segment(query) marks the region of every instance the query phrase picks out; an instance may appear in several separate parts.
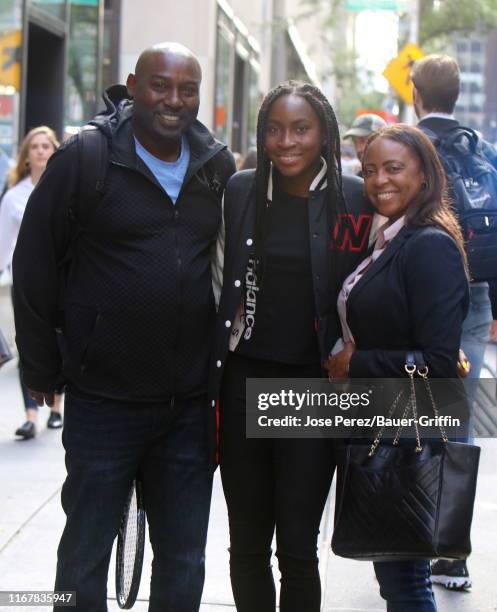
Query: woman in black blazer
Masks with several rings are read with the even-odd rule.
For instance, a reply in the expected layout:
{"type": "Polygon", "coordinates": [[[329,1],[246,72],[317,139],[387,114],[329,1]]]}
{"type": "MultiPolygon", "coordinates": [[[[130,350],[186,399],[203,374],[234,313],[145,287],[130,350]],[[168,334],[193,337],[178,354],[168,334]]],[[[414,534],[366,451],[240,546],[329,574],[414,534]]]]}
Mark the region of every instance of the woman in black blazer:
{"type": "Polygon", "coordinates": [[[256,170],[237,173],[227,185],[224,202],[225,239],[224,244],[224,277],[218,316],[211,379],[211,400],[213,409],[219,396],[220,414],[219,453],[222,481],[228,508],[230,532],[230,575],[237,612],[275,612],[276,592],[271,566],[271,544],[276,530],[278,564],[281,574],[280,608],[281,612],[319,612],[321,595],[317,553],[317,539],[321,517],[335,467],[332,440],[322,439],[246,439],[245,392],[246,378],[269,378],[322,377],[322,365],[336,339],[338,328],[335,303],[349,260],[359,261],[366,253],[372,213],[362,194],[362,181],[355,176],[342,184],[338,125],[328,100],[316,87],[291,81],[270,91],[263,101],[257,121],[258,157],[256,170]]]}
{"type": "MultiPolygon", "coordinates": [[[[468,308],[468,273],[461,232],[446,197],[444,173],[433,145],[419,129],[403,125],[395,125],[384,129],[369,138],[363,157],[363,170],[366,194],[378,213],[388,218],[388,222],[380,228],[372,254],[345,279],[338,301],[344,344],[343,349],[329,359],[328,368],[331,377],[405,377],[406,352],[421,351],[431,377],[456,378],[462,323],[468,308]]],[[[375,571],[389,612],[434,612],[436,608],[430,580],[429,561],[375,562],[375,571]]]]}

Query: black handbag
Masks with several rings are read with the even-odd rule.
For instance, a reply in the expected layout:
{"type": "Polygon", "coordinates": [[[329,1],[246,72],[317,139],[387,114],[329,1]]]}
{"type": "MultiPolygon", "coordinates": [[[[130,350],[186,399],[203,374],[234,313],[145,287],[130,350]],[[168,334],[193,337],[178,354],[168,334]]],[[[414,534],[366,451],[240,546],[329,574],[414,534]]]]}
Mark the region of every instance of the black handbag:
{"type": "MultiPolygon", "coordinates": [[[[440,426],[441,440],[421,441],[417,423],[417,411],[414,375],[416,371],[423,379],[436,418],[438,412],[428,380],[428,367],[416,367],[413,355],[408,355],[406,370],[410,378],[410,396],[404,415],[412,410],[415,425],[416,445],[399,445],[401,430],[400,427],[391,445],[380,444],[384,428],[380,429],[372,445],[348,444],[343,447],[343,455],[338,464],[338,479],[335,510],[335,524],[331,547],[336,555],[359,560],[380,561],[444,558],[449,559],[465,559],[471,552],[470,534],[480,452],[480,447],[468,444],[449,441],[444,428],[440,426]]],[[[393,415],[399,401],[399,393],[389,412],[389,416],[393,415]]]]}

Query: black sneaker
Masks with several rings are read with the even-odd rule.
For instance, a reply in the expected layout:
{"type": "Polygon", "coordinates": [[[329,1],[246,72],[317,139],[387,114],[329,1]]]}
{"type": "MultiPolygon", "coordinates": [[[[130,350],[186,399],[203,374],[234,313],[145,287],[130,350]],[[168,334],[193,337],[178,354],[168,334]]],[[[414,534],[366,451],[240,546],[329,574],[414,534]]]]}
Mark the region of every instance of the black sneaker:
{"type": "Polygon", "coordinates": [[[36,429],[34,423],[30,421],[26,421],[24,424],[15,431],[15,435],[25,439],[30,439],[35,437],[36,433],[36,429]]]}
{"type": "Polygon", "coordinates": [[[461,560],[453,561],[441,559],[433,562],[431,568],[431,579],[432,583],[440,584],[449,590],[462,591],[471,588],[472,584],[467,567],[466,562],[461,560]]]}
{"type": "Polygon", "coordinates": [[[55,411],[51,411],[49,417],[47,421],[47,427],[51,429],[57,429],[62,427],[63,426],[63,422],[62,417],[60,413],[55,411]]]}

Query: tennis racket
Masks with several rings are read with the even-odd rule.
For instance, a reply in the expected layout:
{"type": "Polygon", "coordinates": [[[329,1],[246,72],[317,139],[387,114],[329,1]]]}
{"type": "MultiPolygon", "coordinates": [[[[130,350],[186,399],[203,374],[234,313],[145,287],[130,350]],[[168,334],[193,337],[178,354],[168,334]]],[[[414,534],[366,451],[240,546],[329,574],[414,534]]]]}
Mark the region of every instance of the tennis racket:
{"type": "Polygon", "coordinates": [[[138,479],[133,482],[122,517],[117,539],[116,566],[116,591],[117,603],[121,609],[131,609],[136,600],[140,584],[144,553],[146,522],[141,483],[138,479]]]}

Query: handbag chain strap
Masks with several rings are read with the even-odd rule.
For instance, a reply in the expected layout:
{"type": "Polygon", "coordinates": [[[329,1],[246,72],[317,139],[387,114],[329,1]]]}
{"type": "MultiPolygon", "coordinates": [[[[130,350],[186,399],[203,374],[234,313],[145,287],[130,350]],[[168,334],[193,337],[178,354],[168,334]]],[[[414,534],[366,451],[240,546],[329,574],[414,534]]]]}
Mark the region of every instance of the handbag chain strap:
{"type": "MultiPolygon", "coordinates": [[[[414,377],[415,371],[422,378],[431,403],[432,408],[441,433],[442,439],[446,444],[449,440],[446,431],[441,422],[438,409],[429,383],[428,376],[429,368],[425,365],[421,368],[417,368],[415,364],[407,363],[405,368],[410,380],[410,396],[408,400],[402,416],[402,420],[406,419],[409,413],[412,411],[416,438],[416,443],[415,452],[421,452],[422,448],[418,422],[418,416],[414,377]]],[[[379,431],[369,450],[368,456],[373,456],[382,438],[386,425],[383,425],[379,431]]],[[[388,418],[392,417],[404,392],[402,389],[393,402],[388,414],[388,418]]],[[[404,426],[401,424],[398,428],[392,444],[398,446],[404,426]]]]}
{"type": "Polygon", "coordinates": [[[418,374],[420,375],[424,382],[424,384],[430,399],[435,417],[437,420],[443,441],[446,443],[449,441],[446,431],[442,423],[442,419],[439,418],[439,412],[435,402],[433,394],[428,379],[428,367],[426,366],[423,368],[417,370],[418,374]]]}
{"type": "MultiPolygon", "coordinates": [[[[412,412],[413,416],[416,439],[416,443],[415,452],[420,453],[422,449],[419,430],[418,421],[417,402],[415,390],[414,375],[415,370],[416,372],[416,365],[409,365],[405,364],[405,369],[408,374],[410,381],[410,401],[412,408],[412,412]]],[[[400,438],[400,434],[393,442],[398,444],[400,438]]]]}
{"type": "MultiPolygon", "coordinates": [[[[375,452],[381,440],[384,431],[386,427],[386,424],[382,425],[378,432],[376,437],[371,446],[369,451],[368,456],[372,456],[375,452]]],[[[388,414],[388,418],[392,417],[394,412],[396,408],[405,391],[401,390],[393,402],[391,406],[388,414]]],[[[410,399],[407,404],[406,411],[410,408],[410,399]]]]}

